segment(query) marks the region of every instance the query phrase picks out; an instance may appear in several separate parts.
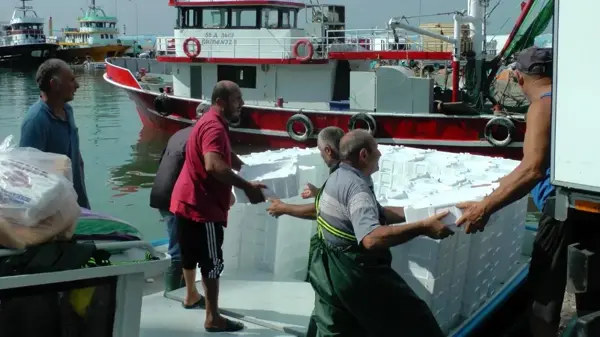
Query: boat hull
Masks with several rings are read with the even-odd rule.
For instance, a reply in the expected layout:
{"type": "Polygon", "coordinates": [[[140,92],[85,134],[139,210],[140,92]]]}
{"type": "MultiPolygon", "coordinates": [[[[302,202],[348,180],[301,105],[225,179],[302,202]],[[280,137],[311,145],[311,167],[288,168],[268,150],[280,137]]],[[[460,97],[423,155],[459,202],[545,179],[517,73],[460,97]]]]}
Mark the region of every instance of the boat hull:
{"type": "Polygon", "coordinates": [[[104,46],[82,47],[75,47],[69,48],[61,47],[57,52],[57,57],[69,63],[81,63],[85,61],[88,56],[95,62],[103,62],[108,57],[115,57],[122,56],[129,47],[121,45],[108,45],[104,46]]]}
{"type": "Polygon", "coordinates": [[[0,47],[0,65],[13,67],[18,66],[26,66],[35,67],[42,63],[49,58],[56,57],[58,46],[57,44],[47,43],[39,43],[35,44],[30,44],[0,47]]]}
{"type": "MultiPolygon", "coordinates": [[[[512,143],[503,147],[494,146],[484,138],[484,130],[492,115],[461,116],[438,114],[412,114],[372,113],[378,128],[374,135],[380,144],[401,145],[435,149],[452,152],[462,152],[520,160],[522,156],[522,147],[525,130],[525,123],[523,119],[515,119],[515,131],[512,137],[512,143]]],[[[256,106],[245,106],[242,110],[241,126],[230,129],[232,142],[272,148],[305,147],[315,145],[317,140],[314,136],[303,142],[292,139],[286,130],[289,118],[299,112],[310,118],[316,132],[328,126],[337,126],[347,131],[351,117],[357,112],[343,111],[326,111],[304,110],[256,106]]],[[[105,78],[108,82],[125,89],[129,96],[136,104],[136,109],[144,126],[172,133],[193,123],[196,118],[196,108],[202,101],[171,96],[168,106],[167,116],[156,112],[154,102],[159,93],[140,89],[140,85],[130,70],[107,62],[105,78]]]]}

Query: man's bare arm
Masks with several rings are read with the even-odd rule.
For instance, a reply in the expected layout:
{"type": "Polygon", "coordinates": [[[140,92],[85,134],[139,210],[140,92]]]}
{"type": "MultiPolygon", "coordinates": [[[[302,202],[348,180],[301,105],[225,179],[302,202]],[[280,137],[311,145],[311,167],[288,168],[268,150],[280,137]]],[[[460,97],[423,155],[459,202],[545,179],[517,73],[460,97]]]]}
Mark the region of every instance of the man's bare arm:
{"type": "Polygon", "coordinates": [[[406,219],[405,220],[404,208],[402,207],[397,207],[385,206],[387,207],[383,207],[384,211],[384,215],[388,224],[395,224],[404,222],[406,219]]]}
{"type": "Polygon", "coordinates": [[[213,152],[208,152],[204,154],[204,158],[205,168],[208,174],[212,176],[216,179],[226,184],[230,184],[241,189],[246,189],[250,187],[250,183],[235,173],[223,159],[219,153],[213,152]]]}
{"type": "Polygon", "coordinates": [[[242,166],[244,165],[244,163],[235,152],[232,151],[231,153],[231,157],[232,169],[236,171],[240,171],[242,166]]]}
{"type": "Polygon", "coordinates": [[[527,195],[531,190],[545,175],[546,170],[549,166],[549,153],[551,126],[551,99],[544,99],[532,103],[527,114],[527,129],[523,149],[524,155],[522,160],[518,166],[509,174],[500,180],[500,185],[493,193],[483,200],[484,209],[487,214],[491,214],[519,199],[527,195]]]}
{"type": "Polygon", "coordinates": [[[288,204],[282,203],[282,213],[291,216],[298,218],[309,220],[316,220],[316,208],[314,203],[305,204],[301,205],[288,204]]]}
{"type": "Polygon", "coordinates": [[[423,222],[419,221],[418,222],[396,226],[379,226],[362,239],[362,245],[368,250],[386,249],[392,247],[402,244],[426,233],[426,227],[423,222]]]}

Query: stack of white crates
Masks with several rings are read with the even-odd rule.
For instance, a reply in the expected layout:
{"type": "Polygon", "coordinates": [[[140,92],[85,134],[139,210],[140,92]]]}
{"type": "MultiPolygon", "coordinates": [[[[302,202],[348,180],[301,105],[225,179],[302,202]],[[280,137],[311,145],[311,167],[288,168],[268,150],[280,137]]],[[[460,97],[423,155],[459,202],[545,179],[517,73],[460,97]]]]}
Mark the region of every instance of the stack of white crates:
{"type": "MultiPolygon", "coordinates": [[[[453,224],[462,212],[454,205],[465,201],[480,200],[496,188],[500,179],[515,168],[518,162],[504,159],[393,146],[381,146],[380,171],[373,175],[376,195],[383,206],[404,206],[408,223],[420,220],[447,209],[451,212],[443,221],[457,233],[443,241],[420,237],[392,249],[393,267],[429,306],[444,331],[448,332],[478,309],[516,272],[525,228],[527,202],[525,198],[492,215],[484,233],[467,234],[453,224]]],[[[306,272],[310,236],[315,233],[316,223],[284,216],[276,219],[266,213],[267,204],[250,205],[241,191],[235,190],[237,202],[231,210],[224,246],[226,270],[256,270],[273,273],[275,278],[303,280],[306,272]]],[[[239,173],[246,178],[264,182],[269,188],[269,195],[285,202],[299,204],[315,201],[302,199],[298,196],[306,183],[310,182],[318,186],[325,181],[328,172],[317,150],[313,149],[291,149],[258,153],[242,157],[246,164],[239,173]]]]}

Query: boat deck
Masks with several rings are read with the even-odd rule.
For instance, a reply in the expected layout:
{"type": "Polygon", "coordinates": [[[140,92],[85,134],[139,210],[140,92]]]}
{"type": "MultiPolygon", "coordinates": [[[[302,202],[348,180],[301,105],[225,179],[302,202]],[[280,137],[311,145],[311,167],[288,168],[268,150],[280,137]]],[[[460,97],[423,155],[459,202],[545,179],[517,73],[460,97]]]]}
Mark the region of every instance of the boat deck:
{"type": "Polygon", "coordinates": [[[205,315],[205,311],[200,309],[194,310],[186,310],[181,307],[180,303],[163,297],[161,292],[144,297],[142,307],[140,333],[140,337],[162,337],[166,336],[175,337],[180,337],[221,336],[254,336],[275,337],[292,336],[292,335],[247,322],[244,322],[246,328],[241,331],[233,333],[209,333],[205,331],[203,326],[205,315]]]}
{"type": "MultiPolygon", "coordinates": [[[[222,276],[221,280],[219,301],[222,315],[244,322],[247,328],[238,333],[223,333],[224,336],[244,335],[263,336],[305,336],[310,316],[314,303],[314,293],[309,283],[300,281],[284,280],[275,280],[270,273],[246,273],[241,272],[222,276]]],[[[141,321],[141,337],[165,336],[168,332],[173,337],[208,335],[203,328],[204,310],[187,310],[182,308],[180,303],[184,296],[184,289],[178,289],[167,294],[167,299],[160,292],[143,298],[141,321]]],[[[476,330],[500,308],[523,282],[527,275],[529,257],[524,255],[519,262],[521,266],[509,280],[475,313],[449,334],[449,336],[456,337],[470,336],[476,330]]],[[[199,280],[197,286],[202,294],[202,287],[199,280]]]]}

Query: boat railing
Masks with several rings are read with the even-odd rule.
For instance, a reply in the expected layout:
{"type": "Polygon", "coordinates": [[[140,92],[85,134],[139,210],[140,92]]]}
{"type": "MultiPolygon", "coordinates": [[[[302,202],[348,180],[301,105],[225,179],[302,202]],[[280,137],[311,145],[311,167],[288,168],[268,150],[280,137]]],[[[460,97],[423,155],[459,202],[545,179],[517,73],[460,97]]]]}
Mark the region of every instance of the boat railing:
{"type": "Polygon", "coordinates": [[[389,29],[380,29],[377,28],[373,29],[330,30],[328,30],[326,39],[329,51],[340,51],[341,48],[344,51],[383,51],[402,50],[432,52],[452,52],[453,46],[446,42],[429,38],[410,32],[403,30],[396,30],[395,32],[389,29]]]}
{"type": "MultiPolygon", "coordinates": [[[[278,37],[274,36],[264,37],[240,37],[228,36],[226,33],[217,37],[200,37],[196,38],[200,45],[200,52],[197,58],[240,58],[263,59],[294,59],[294,49],[297,42],[303,40],[307,40],[311,42],[313,46],[313,54],[312,59],[326,59],[327,57],[324,41],[320,41],[316,38],[310,37],[278,37]]],[[[156,49],[158,57],[168,55],[180,57],[188,57],[184,50],[184,44],[188,38],[187,37],[156,37],[156,49]]],[[[297,52],[300,57],[307,55],[308,50],[305,44],[299,44],[297,52]]],[[[187,42],[189,51],[194,51],[194,43],[190,41],[187,42]]]]}
{"type": "Polygon", "coordinates": [[[122,57],[117,58],[113,58],[109,59],[110,63],[115,65],[129,70],[133,74],[140,71],[141,69],[145,69],[147,73],[154,74],[168,75],[172,75],[172,66],[170,63],[160,62],[154,59],[132,58],[122,57]]]}

